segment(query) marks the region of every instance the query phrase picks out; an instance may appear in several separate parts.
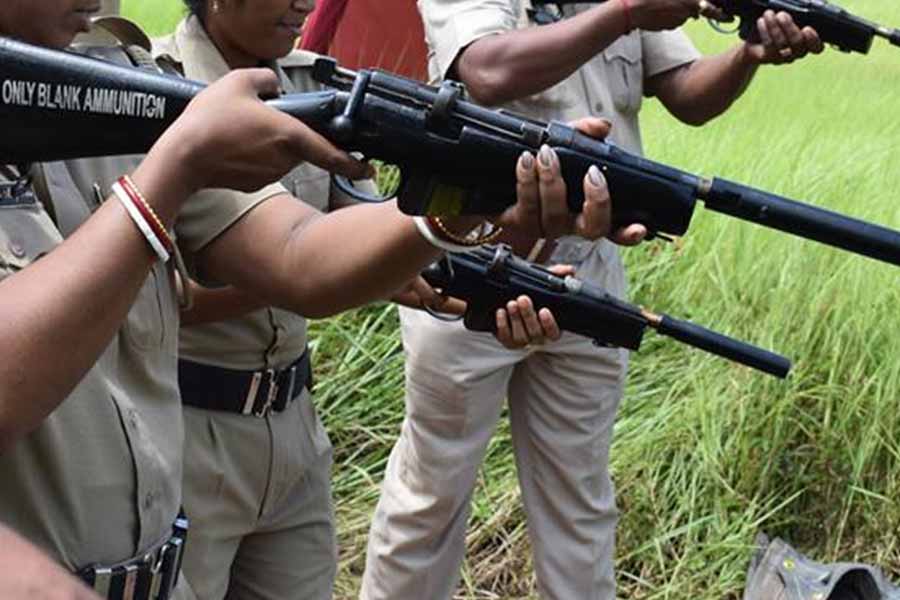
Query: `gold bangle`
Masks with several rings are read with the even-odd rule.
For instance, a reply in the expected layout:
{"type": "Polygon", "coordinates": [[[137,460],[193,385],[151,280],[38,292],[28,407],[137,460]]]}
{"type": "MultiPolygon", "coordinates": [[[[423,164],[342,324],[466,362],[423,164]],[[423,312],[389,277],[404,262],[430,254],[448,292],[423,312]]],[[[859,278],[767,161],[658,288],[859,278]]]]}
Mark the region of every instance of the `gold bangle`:
{"type": "MultiPolygon", "coordinates": [[[[430,216],[428,218],[440,232],[445,237],[450,241],[463,245],[475,247],[493,242],[504,232],[502,227],[495,226],[487,233],[482,233],[479,236],[472,238],[468,236],[464,237],[452,232],[443,222],[440,217],[430,216]]],[[[483,228],[486,222],[479,227],[483,228]]]]}

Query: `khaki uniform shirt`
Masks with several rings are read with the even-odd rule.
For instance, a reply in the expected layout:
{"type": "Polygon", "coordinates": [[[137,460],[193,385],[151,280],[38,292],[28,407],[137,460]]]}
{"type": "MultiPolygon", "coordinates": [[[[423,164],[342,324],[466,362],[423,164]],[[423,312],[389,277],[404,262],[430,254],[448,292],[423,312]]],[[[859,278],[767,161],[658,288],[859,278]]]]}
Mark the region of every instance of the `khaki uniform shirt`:
{"type": "MultiPolygon", "coordinates": [[[[696,60],[701,55],[681,31],[648,32],[636,30],[621,37],[562,82],[541,93],[509,104],[507,108],[544,120],[570,121],[588,116],[604,117],[613,124],[610,140],[631,152],[643,153],[638,118],[644,92],[644,83],[648,78],[696,60]]],[[[418,0],[418,6],[424,22],[429,52],[429,74],[434,82],[446,77],[459,53],[473,42],[487,36],[533,26],[527,12],[532,6],[530,0],[418,0]]],[[[570,17],[595,7],[596,2],[563,6],[563,17],[570,17]]],[[[572,246],[573,241],[570,237],[559,251],[580,254],[572,246]]],[[[557,262],[578,261],[578,256],[565,255],[553,257],[557,262]]],[[[614,252],[613,245],[604,241],[601,246],[605,252],[614,252]]]]}
{"type": "MultiPolygon", "coordinates": [[[[164,264],[155,265],[122,326],[101,357],[65,401],[37,429],[0,456],[0,480],[4,481],[0,502],[0,519],[40,546],[67,567],[75,569],[94,563],[113,563],[132,557],[170,534],[180,501],[182,427],[180,404],[176,381],[177,310],[171,273],[164,264]]],[[[0,280],[24,268],[59,244],[78,224],[78,215],[85,219],[96,205],[79,194],[62,163],[45,165],[47,188],[53,196],[52,210],[71,219],[64,228],[56,226],[40,203],[16,206],[0,205],[0,280]]]]}
{"type": "MultiPolygon", "coordinates": [[[[299,315],[278,308],[264,308],[234,319],[182,328],[180,339],[180,353],[182,358],[206,364],[241,370],[257,370],[265,368],[282,368],[298,358],[306,346],[306,320],[299,315]]],[[[172,62],[190,79],[212,82],[226,75],[230,69],[196,17],[189,17],[180,23],[173,35],[154,41],[154,54],[172,62]]],[[[281,191],[292,194],[321,211],[346,205],[351,201],[333,187],[328,172],[305,162],[283,178],[281,191]]],[[[286,92],[301,92],[318,91],[322,87],[311,78],[309,69],[317,55],[298,50],[272,67],[280,78],[282,87],[286,92]]]]}
{"type": "MultiPolygon", "coordinates": [[[[0,480],[4,481],[0,502],[0,518],[72,570],[96,563],[111,564],[133,557],[169,535],[181,501],[183,426],[181,405],[177,384],[178,308],[173,275],[168,265],[156,263],[121,328],[90,372],[38,429],[0,456],[0,480]]],[[[44,180],[56,224],[40,204],[0,204],[0,279],[21,270],[48,252],[87,219],[118,176],[133,171],[141,157],[121,157],[44,164],[44,180]]],[[[180,215],[175,232],[182,249],[200,250],[263,200],[285,191],[275,184],[250,195],[223,190],[206,190],[191,198],[180,215]]]]}

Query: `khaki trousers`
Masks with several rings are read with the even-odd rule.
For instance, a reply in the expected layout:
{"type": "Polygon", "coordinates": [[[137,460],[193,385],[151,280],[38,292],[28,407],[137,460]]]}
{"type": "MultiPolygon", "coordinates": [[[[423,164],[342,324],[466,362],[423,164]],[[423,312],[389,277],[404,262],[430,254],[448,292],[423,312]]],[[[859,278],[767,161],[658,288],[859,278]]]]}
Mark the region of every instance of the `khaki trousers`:
{"type": "Polygon", "coordinates": [[[184,483],[184,504],[190,523],[183,568],[185,576],[198,600],[245,599],[276,600],[330,600],[336,568],[336,540],[330,482],[332,457],[331,444],[314,410],[307,390],[282,412],[262,418],[184,407],[186,432],[184,483]]]}
{"type": "MultiPolygon", "coordinates": [[[[507,351],[491,335],[467,332],[460,323],[443,323],[422,312],[400,309],[406,360],[406,415],[398,441],[392,451],[371,530],[361,596],[365,600],[441,600],[453,597],[464,552],[466,522],[477,472],[500,415],[504,398],[509,399],[513,448],[542,597],[557,600],[612,600],[615,595],[613,563],[617,515],[612,484],[607,469],[612,429],[627,367],[627,351],[597,347],[581,336],[566,334],[558,341],[534,351],[507,351]]],[[[600,272],[590,278],[620,296],[624,290],[624,276],[617,254],[604,270],[596,253],[578,270],[581,277],[600,272]]]]}

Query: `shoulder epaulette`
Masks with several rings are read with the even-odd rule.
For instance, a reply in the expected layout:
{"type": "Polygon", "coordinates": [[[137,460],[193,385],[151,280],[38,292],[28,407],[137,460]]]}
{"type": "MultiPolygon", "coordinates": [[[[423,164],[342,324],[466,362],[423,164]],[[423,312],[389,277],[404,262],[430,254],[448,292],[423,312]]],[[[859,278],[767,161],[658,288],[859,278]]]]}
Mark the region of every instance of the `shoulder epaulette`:
{"type": "Polygon", "coordinates": [[[314,64],[315,60],[321,57],[319,54],[304,50],[295,49],[285,56],[277,60],[277,64],[284,69],[297,68],[305,68],[310,67],[314,64]]]}

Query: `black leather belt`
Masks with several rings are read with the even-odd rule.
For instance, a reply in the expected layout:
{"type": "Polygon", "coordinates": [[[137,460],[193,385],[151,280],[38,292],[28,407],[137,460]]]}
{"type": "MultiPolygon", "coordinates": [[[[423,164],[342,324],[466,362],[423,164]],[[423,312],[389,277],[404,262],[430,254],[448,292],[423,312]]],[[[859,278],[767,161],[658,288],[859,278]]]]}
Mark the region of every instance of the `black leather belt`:
{"type": "Polygon", "coordinates": [[[242,371],[201,364],[183,359],[179,360],[179,384],[183,405],[210,410],[216,410],[264,418],[269,412],[280,412],[306,388],[312,390],[312,371],[308,350],[299,359],[280,370],[271,369],[260,371],[242,371]]]}
{"type": "Polygon", "coordinates": [[[79,571],[78,576],[101,597],[110,600],[168,600],[171,596],[179,577],[188,527],[188,520],[182,515],[174,522],[172,535],[141,556],[110,566],[92,565],[79,571]]]}

